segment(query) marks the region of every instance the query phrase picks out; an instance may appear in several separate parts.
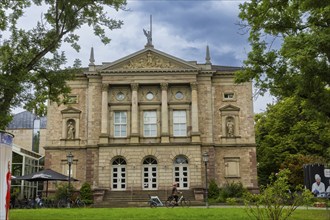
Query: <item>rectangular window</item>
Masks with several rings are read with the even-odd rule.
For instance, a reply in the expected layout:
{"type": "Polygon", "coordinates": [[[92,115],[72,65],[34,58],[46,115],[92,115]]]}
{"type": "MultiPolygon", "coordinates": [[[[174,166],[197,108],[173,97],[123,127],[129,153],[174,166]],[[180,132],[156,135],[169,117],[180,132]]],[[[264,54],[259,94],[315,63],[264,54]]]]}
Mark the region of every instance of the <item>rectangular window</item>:
{"type": "Polygon", "coordinates": [[[156,111],[145,111],[144,114],[144,136],[147,137],[156,137],[157,135],[157,116],[156,111]]]}
{"type": "Polygon", "coordinates": [[[234,93],[224,93],[224,99],[234,99],[234,93]]]}
{"type": "Polygon", "coordinates": [[[174,111],[173,112],[173,135],[176,136],[187,136],[187,132],[186,115],[186,111],[180,110],[176,110],[174,111]]]}
{"type": "Polygon", "coordinates": [[[66,100],[66,104],[77,104],[78,102],[78,96],[76,95],[68,95],[67,99],[66,100]]]}
{"type": "Polygon", "coordinates": [[[123,111],[121,112],[115,112],[114,115],[114,137],[126,137],[127,135],[127,112],[123,111]]]}

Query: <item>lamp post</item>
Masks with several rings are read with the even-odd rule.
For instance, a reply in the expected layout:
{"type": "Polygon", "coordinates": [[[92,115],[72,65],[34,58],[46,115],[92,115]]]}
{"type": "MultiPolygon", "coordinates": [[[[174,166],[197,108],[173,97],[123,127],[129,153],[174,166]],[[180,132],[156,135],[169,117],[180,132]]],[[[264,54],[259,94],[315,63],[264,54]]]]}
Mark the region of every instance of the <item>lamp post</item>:
{"type": "Polygon", "coordinates": [[[205,190],[206,188],[205,193],[205,203],[207,209],[209,207],[208,202],[208,184],[207,169],[207,165],[209,158],[209,156],[207,152],[204,152],[203,155],[202,155],[205,166],[205,190]]]}
{"type": "Polygon", "coordinates": [[[70,195],[70,191],[71,175],[71,166],[73,162],[73,157],[74,157],[71,152],[67,155],[67,160],[69,167],[69,173],[68,188],[68,193],[67,204],[67,208],[70,208],[70,199],[69,201],[70,195]]]}

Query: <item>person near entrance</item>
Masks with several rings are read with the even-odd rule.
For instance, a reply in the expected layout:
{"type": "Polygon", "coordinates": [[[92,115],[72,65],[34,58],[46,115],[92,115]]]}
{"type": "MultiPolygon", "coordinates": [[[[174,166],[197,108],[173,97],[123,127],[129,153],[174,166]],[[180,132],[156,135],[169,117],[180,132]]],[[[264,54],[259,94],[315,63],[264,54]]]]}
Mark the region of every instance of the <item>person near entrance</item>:
{"type": "Polygon", "coordinates": [[[173,183],[172,192],[172,196],[175,200],[176,206],[178,202],[178,195],[179,193],[177,188],[178,184],[177,183],[173,183]]]}

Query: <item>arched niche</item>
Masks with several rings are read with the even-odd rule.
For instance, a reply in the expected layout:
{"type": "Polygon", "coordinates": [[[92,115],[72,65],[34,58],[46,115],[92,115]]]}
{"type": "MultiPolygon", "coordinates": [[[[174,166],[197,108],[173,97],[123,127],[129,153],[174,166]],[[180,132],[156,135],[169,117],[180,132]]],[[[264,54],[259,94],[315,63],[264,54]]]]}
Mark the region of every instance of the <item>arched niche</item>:
{"type": "Polygon", "coordinates": [[[62,139],[71,140],[79,139],[80,117],[81,111],[72,107],[69,107],[61,111],[62,117],[62,139]]]}
{"type": "Polygon", "coordinates": [[[237,107],[232,105],[227,105],[219,109],[220,110],[221,124],[222,131],[221,133],[221,137],[228,138],[233,138],[238,137],[240,136],[239,131],[239,116],[240,108],[237,107]]]}

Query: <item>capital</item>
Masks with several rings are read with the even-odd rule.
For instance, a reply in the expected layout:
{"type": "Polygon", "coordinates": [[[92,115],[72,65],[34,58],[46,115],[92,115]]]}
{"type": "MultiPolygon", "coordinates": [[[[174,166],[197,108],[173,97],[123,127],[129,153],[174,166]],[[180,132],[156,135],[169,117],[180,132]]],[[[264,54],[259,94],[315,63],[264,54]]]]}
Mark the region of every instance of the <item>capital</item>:
{"type": "Polygon", "coordinates": [[[198,86],[197,82],[191,82],[190,85],[192,90],[197,90],[197,84],[198,86]]]}
{"type": "Polygon", "coordinates": [[[162,90],[167,90],[168,88],[168,83],[161,83],[160,85],[162,90]]]}
{"type": "Polygon", "coordinates": [[[139,87],[139,84],[137,83],[133,83],[131,84],[131,88],[133,91],[137,91],[139,87]]]}
{"type": "Polygon", "coordinates": [[[110,84],[102,84],[102,91],[105,91],[103,92],[108,91],[109,85],[110,84]]]}

